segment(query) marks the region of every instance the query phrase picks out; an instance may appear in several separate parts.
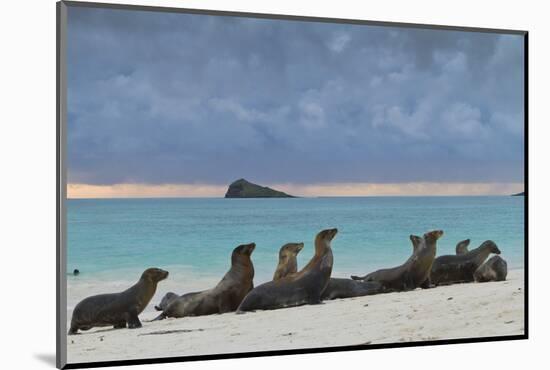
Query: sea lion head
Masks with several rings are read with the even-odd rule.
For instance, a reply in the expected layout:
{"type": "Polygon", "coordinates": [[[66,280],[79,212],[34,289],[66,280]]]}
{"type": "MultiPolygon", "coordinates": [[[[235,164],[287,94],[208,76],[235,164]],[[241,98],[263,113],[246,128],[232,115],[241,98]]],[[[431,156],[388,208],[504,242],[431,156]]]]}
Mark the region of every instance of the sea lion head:
{"type": "Polygon", "coordinates": [[[316,235],[315,242],[315,248],[316,254],[322,254],[327,248],[330,249],[332,240],[337,233],[339,231],[335,228],[333,229],[327,229],[323,230],[316,235]]]}
{"type": "Polygon", "coordinates": [[[156,283],[163,280],[167,278],[169,274],[168,271],[163,270],[158,268],[148,268],[148,269],[144,271],[141,278],[156,283]]]}
{"type": "Polygon", "coordinates": [[[470,243],[470,239],[466,239],[457,243],[456,248],[456,254],[463,254],[468,252],[468,247],[470,243]]]}
{"type": "Polygon", "coordinates": [[[303,249],[304,245],[303,241],[302,243],[288,243],[283,246],[280,250],[279,255],[280,258],[287,258],[294,257],[303,249]]]}
{"type": "Polygon", "coordinates": [[[424,234],[424,239],[428,242],[434,242],[438,240],[444,234],[443,230],[432,230],[434,231],[430,231],[424,234]]]}
{"type": "Polygon", "coordinates": [[[256,246],[256,244],[254,243],[250,243],[248,244],[244,244],[240,245],[234,249],[232,255],[236,257],[237,256],[246,256],[250,257],[256,246]]]}
{"type": "Polygon", "coordinates": [[[317,239],[321,240],[332,241],[332,240],[337,233],[338,231],[337,227],[332,229],[327,229],[323,230],[317,234],[317,239]]]}
{"type": "Polygon", "coordinates": [[[497,245],[492,240],[488,240],[484,242],[483,242],[481,246],[481,247],[486,248],[492,253],[497,254],[501,254],[501,252],[497,245]]]}
{"type": "Polygon", "coordinates": [[[421,237],[414,235],[410,234],[412,235],[409,236],[415,250],[420,246],[423,240],[421,237]]]}
{"type": "Polygon", "coordinates": [[[231,268],[233,269],[235,268],[240,271],[239,269],[244,268],[244,270],[247,274],[251,274],[252,277],[254,273],[253,263],[252,265],[251,255],[257,245],[254,243],[250,243],[248,244],[244,244],[240,245],[233,250],[231,258],[231,268]]]}
{"type": "Polygon", "coordinates": [[[171,302],[179,297],[178,295],[172,292],[168,292],[162,299],[159,305],[156,305],[154,306],[155,310],[159,311],[163,311],[164,309],[168,307],[168,306],[171,302]]]}

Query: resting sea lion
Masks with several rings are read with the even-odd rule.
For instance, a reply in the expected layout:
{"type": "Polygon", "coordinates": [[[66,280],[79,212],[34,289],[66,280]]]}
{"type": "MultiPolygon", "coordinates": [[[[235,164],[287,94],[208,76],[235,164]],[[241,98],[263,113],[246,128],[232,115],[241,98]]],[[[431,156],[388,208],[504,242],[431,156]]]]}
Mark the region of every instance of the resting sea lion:
{"type": "Polygon", "coordinates": [[[116,328],[125,328],[128,324],[128,328],[138,328],[142,326],[138,316],[143,311],[154,295],[159,281],[163,280],[168,276],[168,272],[157,268],[150,268],[144,271],[139,281],[134,285],[128,289],[120,293],[104,294],[93,296],[86,298],[77,304],[73,312],[70,329],[68,335],[76,334],[79,330],[88,330],[94,327],[110,326],[112,325],[116,328]]]}
{"type": "Polygon", "coordinates": [[[231,260],[231,268],[217,285],[212,289],[179,297],[172,301],[155,320],[159,320],[170,317],[200,316],[235,311],[243,299],[253,287],[254,268],[250,257],[255,247],[255,243],[240,245],[233,250],[231,260]]]}
{"type": "Polygon", "coordinates": [[[185,294],[181,296],[178,295],[172,292],[167,292],[159,304],[154,306],[154,308],[158,311],[162,311],[166,308],[167,308],[169,304],[175,300],[180,297],[190,297],[199,293],[201,292],[193,292],[185,294]]]}
{"type": "Polygon", "coordinates": [[[313,257],[303,269],[296,273],[288,275],[275,281],[265,283],[253,289],[243,300],[237,310],[238,314],[245,311],[273,309],[296,306],[307,304],[317,304],[321,302],[321,295],[328,283],[332,271],[333,261],[333,256],[331,248],[331,241],[337,233],[337,229],[326,229],[317,234],[315,241],[315,253],[313,257]]]}
{"type": "Polygon", "coordinates": [[[435,258],[430,274],[431,282],[436,285],[443,284],[449,284],[463,282],[470,282],[474,281],[474,272],[478,269],[491,253],[500,254],[501,252],[493,241],[489,240],[484,242],[477,248],[463,254],[457,255],[446,255],[435,258]]]}
{"type": "Polygon", "coordinates": [[[414,289],[421,286],[426,287],[430,286],[429,278],[431,268],[435,258],[437,241],[443,234],[443,230],[436,230],[425,233],[422,238],[414,235],[410,235],[410,239],[413,244],[413,253],[405,263],[397,267],[378,270],[362,277],[352,276],[351,278],[355,280],[374,281],[381,282],[385,289],[397,291],[414,289]]]}
{"type": "Polygon", "coordinates": [[[179,297],[178,295],[172,292],[168,292],[162,299],[160,303],[159,304],[154,306],[155,310],[159,311],[163,311],[171,302],[179,297]]]}
{"type": "Polygon", "coordinates": [[[502,281],[506,280],[507,272],[507,264],[504,259],[497,255],[492,257],[488,260],[482,265],[474,272],[474,278],[476,282],[502,281]]]}
{"type": "Polygon", "coordinates": [[[358,281],[347,278],[330,278],[328,284],[321,297],[322,300],[327,300],[347,298],[357,297],[382,293],[387,292],[383,285],[383,284],[377,281],[358,281]]]}
{"type": "Polygon", "coordinates": [[[456,255],[460,255],[464,254],[468,252],[468,247],[470,243],[470,239],[466,239],[457,243],[455,250],[456,251],[456,255]]]}
{"type": "Polygon", "coordinates": [[[290,274],[297,272],[297,255],[302,249],[305,243],[288,243],[281,247],[279,254],[279,262],[273,277],[273,280],[277,280],[290,274]]]}

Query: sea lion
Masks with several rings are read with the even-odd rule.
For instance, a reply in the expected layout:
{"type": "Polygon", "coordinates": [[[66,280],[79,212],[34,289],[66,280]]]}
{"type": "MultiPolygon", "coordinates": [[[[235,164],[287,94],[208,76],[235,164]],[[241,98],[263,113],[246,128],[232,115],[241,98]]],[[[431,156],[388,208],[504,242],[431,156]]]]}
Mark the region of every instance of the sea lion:
{"type": "Polygon", "coordinates": [[[474,280],[477,282],[502,281],[506,280],[507,272],[507,265],[506,261],[502,258],[497,255],[492,257],[479,267],[474,273],[474,280]]]}
{"type": "MultiPolygon", "coordinates": [[[[321,300],[330,300],[334,299],[356,297],[380,293],[384,291],[382,285],[377,282],[359,282],[354,280],[341,278],[333,278],[331,277],[327,286],[321,295],[321,300]]],[[[274,281],[297,272],[297,255],[303,248],[304,243],[288,243],[281,248],[279,254],[279,263],[273,278],[274,281]]]]}
{"type": "Polygon", "coordinates": [[[436,285],[457,283],[464,282],[470,282],[474,281],[474,272],[478,269],[491,253],[499,254],[501,253],[496,244],[490,240],[486,240],[479,247],[460,255],[445,255],[437,257],[433,264],[430,275],[431,282],[436,285]]]}
{"type": "Polygon", "coordinates": [[[161,320],[167,317],[179,317],[207,315],[235,311],[245,296],[252,290],[253,286],[254,268],[250,257],[255,247],[255,243],[251,243],[238,246],[233,250],[231,260],[231,268],[214,288],[201,292],[188,294],[177,298],[171,302],[155,320],[161,320]]]}
{"type": "Polygon", "coordinates": [[[468,247],[470,243],[470,239],[465,239],[467,240],[463,240],[457,243],[456,248],[455,246],[456,255],[460,255],[464,254],[468,252],[468,247]]]}
{"type": "Polygon", "coordinates": [[[321,294],[325,289],[329,281],[332,270],[333,262],[333,256],[331,248],[331,242],[337,233],[337,228],[324,230],[318,233],[315,240],[315,253],[313,257],[303,269],[296,273],[288,275],[275,281],[268,282],[258,286],[248,293],[238,308],[236,313],[242,313],[246,311],[273,309],[296,306],[307,304],[316,304],[321,303],[321,294]]]}
{"type": "Polygon", "coordinates": [[[145,308],[155,294],[158,282],[167,278],[168,272],[164,270],[156,268],[149,268],[143,272],[138,282],[128,289],[120,293],[104,294],[88,297],[78,303],[73,311],[69,335],[77,334],[78,330],[88,330],[93,327],[114,326],[114,328],[138,328],[142,326],[138,316],[145,308]]]}
{"type": "Polygon", "coordinates": [[[75,276],[79,275],[80,273],[81,272],[77,269],[74,269],[73,274],[75,276]]]}
{"type": "Polygon", "coordinates": [[[162,311],[172,302],[176,299],[180,297],[189,297],[199,293],[201,292],[194,292],[185,294],[181,296],[178,295],[172,292],[167,292],[159,304],[154,306],[154,308],[158,311],[162,311]]]}
{"type": "Polygon", "coordinates": [[[358,281],[347,278],[330,278],[327,286],[323,292],[321,298],[323,300],[328,300],[348,298],[377,294],[387,292],[383,284],[377,281],[358,281]]]}
{"type": "Polygon", "coordinates": [[[381,282],[385,289],[396,291],[411,290],[421,286],[426,287],[430,286],[429,276],[431,268],[435,258],[437,241],[443,234],[443,230],[436,230],[425,233],[422,238],[414,235],[410,235],[410,239],[413,244],[413,254],[402,265],[392,268],[378,270],[362,277],[354,276],[350,277],[355,280],[374,281],[381,282]]]}
{"type": "Polygon", "coordinates": [[[297,254],[303,249],[304,243],[288,243],[281,247],[279,254],[279,262],[273,277],[273,280],[277,280],[286,276],[293,273],[297,273],[297,254]]]}

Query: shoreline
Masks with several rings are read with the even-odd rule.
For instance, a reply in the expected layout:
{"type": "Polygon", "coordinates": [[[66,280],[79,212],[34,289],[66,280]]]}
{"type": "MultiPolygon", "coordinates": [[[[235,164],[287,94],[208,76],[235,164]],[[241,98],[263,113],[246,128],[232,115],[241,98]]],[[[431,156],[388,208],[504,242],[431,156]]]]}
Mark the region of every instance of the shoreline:
{"type": "Polygon", "coordinates": [[[78,335],[67,337],[67,358],[70,363],[182,356],[191,356],[212,354],[312,348],[466,338],[517,335],[524,334],[524,269],[509,270],[507,281],[500,282],[456,284],[429,289],[326,301],[319,305],[311,305],[268,311],[260,311],[238,315],[234,313],[146,322],[156,316],[158,312],[151,310],[153,301],[140,317],[144,327],[134,330],[126,329],[96,328],[78,335]]]}

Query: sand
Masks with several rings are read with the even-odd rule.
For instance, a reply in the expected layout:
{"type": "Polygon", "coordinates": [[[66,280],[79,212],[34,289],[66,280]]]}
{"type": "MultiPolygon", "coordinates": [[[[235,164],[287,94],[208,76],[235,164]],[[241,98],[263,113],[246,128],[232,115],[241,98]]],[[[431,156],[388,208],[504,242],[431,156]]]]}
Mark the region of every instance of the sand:
{"type": "Polygon", "coordinates": [[[68,363],[134,359],[290,349],[296,349],[446,339],[512,335],[524,334],[524,270],[511,270],[507,281],[501,282],[458,284],[430,289],[329,301],[322,304],[268,311],[261,311],[239,315],[233,313],[150,322],[144,322],[157,315],[149,310],[141,315],[143,327],[135,330],[123,329],[97,328],[81,334],[67,337],[68,363]]]}

